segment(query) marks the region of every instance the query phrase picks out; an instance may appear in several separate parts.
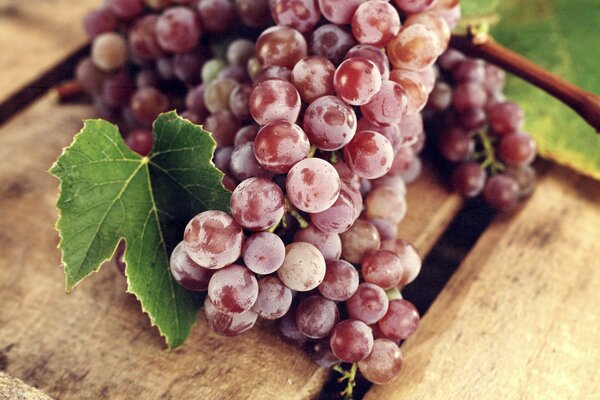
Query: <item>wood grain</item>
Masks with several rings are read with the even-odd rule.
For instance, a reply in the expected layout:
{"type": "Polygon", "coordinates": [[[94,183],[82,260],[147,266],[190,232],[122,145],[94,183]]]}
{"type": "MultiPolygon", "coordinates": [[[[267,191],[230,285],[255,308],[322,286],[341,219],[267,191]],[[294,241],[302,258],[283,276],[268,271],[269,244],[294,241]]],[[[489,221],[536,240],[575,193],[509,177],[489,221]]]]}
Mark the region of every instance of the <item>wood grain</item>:
{"type": "Polygon", "coordinates": [[[2,52],[0,59],[0,103],[38,77],[44,72],[59,63],[70,54],[85,44],[87,39],[82,28],[82,19],[87,10],[100,6],[101,0],[30,0],[24,1],[2,0],[3,9],[0,13],[0,48],[2,52]]]}
{"type": "Polygon", "coordinates": [[[398,380],[388,386],[376,387],[369,392],[368,399],[600,399],[600,322],[600,239],[600,183],[581,177],[559,167],[554,167],[541,181],[534,196],[514,218],[495,222],[482,237],[428,312],[415,336],[404,344],[405,368],[398,380]]]}
{"type": "MultiPolygon", "coordinates": [[[[79,105],[57,106],[47,96],[0,128],[0,304],[0,358],[5,361],[0,368],[60,399],[183,399],[190,398],[213,399],[297,399],[314,398],[330,374],[327,370],[318,368],[303,352],[281,341],[267,322],[234,340],[211,333],[201,317],[186,345],[167,353],[162,341],[132,296],[125,294],[125,282],[113,265],[108,265],[80,285],[69,295],[64,295],[64,278],[57,249],[58,237],[54,227],[57,215],[55,209],[58,184],[46,171],[81,126],[81,119],[93,114],[91,108],[79,105]]],[[[423,179],[411,186],[410,190],[436,194],[434,205],[450,214],[422,224],[426,217],[403,224],[412,241],[426,243],[445,229],[444,222],[450,220],[455,209],[444,205],[446,201],[457,202],[427,174],[423,179]]],[[[430,210],[422,201],[411,208],[411,214],[419,214],[421,209],[430,210]]]]}
{"type": "Polygon", "coordinates": [[[40,391],[27,385],[21,381],[4,373],[0,372],[0,399],[13,400],[52,400],[51,398],[40,391]]]}

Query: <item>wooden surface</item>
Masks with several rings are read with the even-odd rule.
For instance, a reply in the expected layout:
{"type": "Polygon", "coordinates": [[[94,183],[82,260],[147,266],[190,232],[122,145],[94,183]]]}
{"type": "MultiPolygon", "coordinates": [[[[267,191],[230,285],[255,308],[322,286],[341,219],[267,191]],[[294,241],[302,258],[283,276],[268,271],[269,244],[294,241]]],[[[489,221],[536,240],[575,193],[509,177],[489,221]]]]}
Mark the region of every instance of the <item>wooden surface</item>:
{"type": "Polygon", "coordinates": [[[100,4],[101,0],[0,0],[0,48],[2,52],[0,58],[0,103],[48,70],[61,62],[64,58],[88,42],[83,30],[81,21],[87,11],[96,7],[100,4]]]}
{"type": "Polygon", "coordinates": [[[428,312],[419,330],[404,346],[405,367],[397,382],[371,390],[366,399],[579,399],[600,399],[600,252],[600,183],[580,177],[560,167],[554,167],[541,181],[534,196],[514,218],[495,222],[484,234],[428,312]]]}
{"type": "MultiPolygon", "coordinates": [[[[124,399],[136,397],[146,399],[180,399],[189,396],[204,399],[228,398],[235,399],[303,399],[316,397],[329,375],[328,370],[319,368],[301,351],[281,341],[267,323],[235,339],[220,337],[210,331],[201,317],[190,338],[182,348],[167,353],[162,341],[133,297],[125,294],[125,282],[113,265],[108,265],[75,289],[71,295],[64,294],[64,278],[57,249],[58,237],[54,227],[57,215],[55,210],[58,182],[47,173],[48,168],[81,127],[81,119],[91,115],[91,109],[85,106],[57,105],[47,96],[0,127],[0,306],[0,351],[7,372],[59,399],[124,399]]],[[[416,193],[436,193],[429,202],[409,204],[411,216],[402,226],[407,238],[423,245],[420,250],[428,250],[460,206],[460,200],[443,189],[432,174],[427,174],[408,189],[416,193]],[[432,210],[438,210],[435,218],[429,218],[432,210]]]]}
{"type": "Polygon", "coordinates": [[[10,376],[4,373],[0,372],[0,399],[13,400],[52,400],[51,398],[42,392],[25,384],[21,381],[10,376]]]}

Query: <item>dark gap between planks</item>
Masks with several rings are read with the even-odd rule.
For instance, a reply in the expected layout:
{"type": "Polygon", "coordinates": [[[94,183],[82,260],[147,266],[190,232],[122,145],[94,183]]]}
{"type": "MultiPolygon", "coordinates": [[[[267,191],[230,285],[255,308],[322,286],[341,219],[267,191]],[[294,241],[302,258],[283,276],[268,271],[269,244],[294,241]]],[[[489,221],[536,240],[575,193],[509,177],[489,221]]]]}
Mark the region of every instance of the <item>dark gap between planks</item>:
{"type": "Polygon", "coordinates": [[[10,96],[0,104],[0,124],[5,122],[17,113],[46,93],[53,87],[62,81],[70,79],[74,76],[74,71],[78,62],[89,53],[89,45],[86,45],[70,54],[68,57],[57,64],[37,78],[32,81],[15,93],[10,96]]]}

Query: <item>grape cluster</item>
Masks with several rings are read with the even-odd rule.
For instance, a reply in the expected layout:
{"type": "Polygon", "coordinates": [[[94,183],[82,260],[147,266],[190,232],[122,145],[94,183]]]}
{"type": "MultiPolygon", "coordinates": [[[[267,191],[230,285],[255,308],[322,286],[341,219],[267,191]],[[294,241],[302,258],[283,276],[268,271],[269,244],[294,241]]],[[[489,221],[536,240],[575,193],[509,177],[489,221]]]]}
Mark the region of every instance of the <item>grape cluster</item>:
{"type": "Polygon", "coordinates": [[[217,145],[213,163],[224,173],[223,184],[232,191],[229,213],[210,209],[195,216],[187,225],[182,242],[173,251],[170,264],[174,280],[189,290],[207,292],[204,309],[208,323],[219,335],[234,336],[249,330],[259,318],[276,321],[283,338],[306,348],[319,365],[330,367],[341,362],[355,363],[369,381],[381,384],[391,381],[403,366],[399,344],[416,330],[420,317],[415,307],[401,296],[400,289],[417,278],[422,263],[414,246],[397,237],[397,225],[406,217],[406,185],[420,174],[419,156],[425,140],[421,111],[425,107],[436,80],[435,61],[448,47],[450,32],[461,16],[458,0],[191,0],[107,0],[104,7],[87,15],[84,27],[93,40],[91,55],[77,67],[77,78],[94,98],[100,110],[128,130],[126,142],[140,154],[148,154],[153,143],[149,128],[158,114],[172,108],[212,133],[217,145]]]}
{"type": "Polygon", "coordinates": [[[486,202],[495,209],[506,212],[515,208],[519,200],[530,195],[535,187],[535,172],[531,165],[536,155],[536,144],[530,135],[523,131],[524,111],[516,104],[506,100],[503,91],[506,73],[497,67],[480,60],[468,58],[457,50],[449,49],[440,58],[438,64],[442,78],[437,82],[429,100],[428,111],[436,115],[437,122],[442,123],[438,140],[439,150],[442,156],[448,161],[455,164],[451,177],[451,183],[455,190],[466,197],[474,197],[482,194],[486,202]]]}

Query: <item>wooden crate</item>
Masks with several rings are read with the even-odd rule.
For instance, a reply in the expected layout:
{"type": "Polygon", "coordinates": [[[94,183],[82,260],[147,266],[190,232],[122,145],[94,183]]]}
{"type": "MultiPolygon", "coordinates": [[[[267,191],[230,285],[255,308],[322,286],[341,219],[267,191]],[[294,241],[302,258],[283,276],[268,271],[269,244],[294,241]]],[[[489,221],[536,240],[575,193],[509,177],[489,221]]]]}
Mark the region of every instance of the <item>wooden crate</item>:
{"type": "MultiPolygon", "coordinates": [[[[331,373],[315,365],[304,353],[280,340],[270,324],[265,323],[236,339],[223,338],[211,332],[201,318],[185,346],[169,352],[133,297],[125,293],[125,282],[114,266],[108,265],[66,296],[55,225],[58,182],[46,171],[80,128],[82,118],[94,116],[94,109],[85,105],[59,105],[49,92],[26,105],[14,102],[50,71],[74,67],[65,60],[87,43],[79,26],[83,13],[98,4],[98,0],[23,2],[15,12],[0,14],[0,110],[11,116],[0,125],[0,370],[58,399],[307,399],[319,397],[331,373]]],[[[544,164],[536,194],[511,218],[494,218],[427,311],[417,334],[403,345],[406,365],[400,377],[390,385],[371,388],[366,399],[600,399],[600,259],[600,183],[579,176],[563,168],[544,164]]],[[[448,192],[432,168],[426,168],[422,177],[409,187],[409,216],[400,226],[400,235],[414,242],[424,256],[439,250],[441,238],[457,233],[451,225],[461,210],[462,200],[448,192]]],[[[39,392],[31,393],[17,381],[0,374],[0,397],[44,398],[39,392]]]]}

